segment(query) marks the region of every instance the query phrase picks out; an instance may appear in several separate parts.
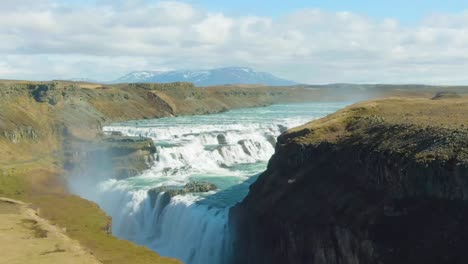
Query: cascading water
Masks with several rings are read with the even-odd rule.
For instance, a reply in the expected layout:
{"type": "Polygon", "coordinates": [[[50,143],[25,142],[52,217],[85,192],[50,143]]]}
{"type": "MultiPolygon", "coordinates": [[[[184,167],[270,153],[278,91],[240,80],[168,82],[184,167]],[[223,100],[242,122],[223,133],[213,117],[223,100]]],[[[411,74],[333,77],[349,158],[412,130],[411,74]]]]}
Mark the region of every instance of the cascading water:
{"type": "Polygon", "coordinates": [[[231,206],[243,199],[256,175],[265,169],[268,160],[274,152],[276,137],[287,128],[299,125],[333,112],[347,104],[345,103],[313,103],[309,104],[276,105],[267,107],[236,110],[214,115],[165,118],[155,120],[133,121],[105,127],[104,131],[119,131],[125,135],[148,137],[154,140],[157,150],[153,167],[139,176],[123,180],[110,179],[96,184],[96,190],[78,187],[72,181],[71,189],[80,195],[97,202],[113,219],[112,229],[115,235],[149,247],[162,255],[178,258],[187,264],[217,264],[228,263],[232,249],[229,235],[228,212],[231,206]],[[203,181],[215,184],[219,190],[206,193],[192,193],[170,197],[161,193],[151,194],[150,189],[163,186],[182,186],[191,181],[203,181]]]}

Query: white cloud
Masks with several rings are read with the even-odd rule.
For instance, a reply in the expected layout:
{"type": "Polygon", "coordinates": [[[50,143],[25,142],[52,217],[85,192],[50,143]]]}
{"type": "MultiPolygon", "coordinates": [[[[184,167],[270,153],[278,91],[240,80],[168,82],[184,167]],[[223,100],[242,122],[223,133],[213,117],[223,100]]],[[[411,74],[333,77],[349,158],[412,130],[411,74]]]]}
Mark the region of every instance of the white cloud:
{"type": "Polygon", "coordinates": [[[228,18],[221,14],[215,14],[213,15],[208,15],[201,21],[194,25],[195,32],[196,32],[200,41],[204,44],[217,45],[221,45],[225,43],[231,36],[231,30],[234,24],[233,19],[228,18]]]}
{"type": "Polygon", "coordinates": [[[3,0],[0,4],[0,78],[47,79],[82,77],[104,80],[114,79],[130,71],[159,68],[206,68],[231,65],[248,66],[271,72],[283,77],[309,83],[356,82],[464,83],[468,83],[468,37],[468,11],[457,14],[433,14],[412,25],[406,25],[395,19],[376,19],[348,12],[329,12],[317,9],[305,9],[276,18],[248,16],[235,17],[220,13],[210,13],[183,2],[169,1],[160,1],[150,4],[143,0],[133,1],[127,0],[113,1],[101,0],[92,6],[88,4],[70,6],[49,0],[3,0]]]}

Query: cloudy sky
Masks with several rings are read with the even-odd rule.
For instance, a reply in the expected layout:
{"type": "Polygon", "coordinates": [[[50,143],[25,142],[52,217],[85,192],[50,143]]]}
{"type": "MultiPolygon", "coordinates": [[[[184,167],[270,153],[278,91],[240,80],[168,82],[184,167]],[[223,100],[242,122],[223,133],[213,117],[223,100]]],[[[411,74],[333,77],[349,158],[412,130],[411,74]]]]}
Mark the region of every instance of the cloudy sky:
{"type": "Polygon", "coordinates": [[[197,69],[231,66],[244,66],[272,73],[281,77],[305,83],[333,83],[337,82],[376,83],[468,84],[468,1],[404,0],[389,1],[385,4],[370,0],[353,1],[275,0],[247,0],[233,1],[211,0],[161,1],[151,0],[0,0],[0,79],[31,79],[35,80],[83,78],[108,81],[132,71],[147,70],[197,69]]]}

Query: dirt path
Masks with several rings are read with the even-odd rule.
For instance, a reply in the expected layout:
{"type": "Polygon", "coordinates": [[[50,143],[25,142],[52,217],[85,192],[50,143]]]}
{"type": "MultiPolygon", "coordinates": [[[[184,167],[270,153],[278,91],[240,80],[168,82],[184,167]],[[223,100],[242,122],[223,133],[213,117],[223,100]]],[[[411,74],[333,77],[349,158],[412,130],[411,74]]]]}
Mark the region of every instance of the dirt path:
{"type": "Polygon", "coordinates": [[[67,237],[59,227],[52,225],[47,221],[39,217],[36,211],[29,208],[27,204],[17,201],[5,198],[0,198],[0,264],[20,264],[29,263],[40,264],[44,263],[79,264],[96,264],[100,263],[94,256],[80,246],[79,243],[67,237]]]}

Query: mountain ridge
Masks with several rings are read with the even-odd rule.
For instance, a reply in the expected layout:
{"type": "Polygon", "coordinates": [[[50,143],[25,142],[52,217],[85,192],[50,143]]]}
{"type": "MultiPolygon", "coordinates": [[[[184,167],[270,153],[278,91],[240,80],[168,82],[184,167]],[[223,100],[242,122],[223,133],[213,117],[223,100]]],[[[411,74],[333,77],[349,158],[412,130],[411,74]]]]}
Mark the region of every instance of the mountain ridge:
{"type": "Polygon", "coordinates": [[[225,67],[206,70],[183,70],[161,71],[135,71],[121,77],[111,82],[112,83],[160,83],[183,82],[191,82],[198,86],[209,86],[231,84],[259,84],[276,86],[291,85],[296,85],[296,82],[280,78],[269,73],[257,71],[247,67],[225,67]]]}

